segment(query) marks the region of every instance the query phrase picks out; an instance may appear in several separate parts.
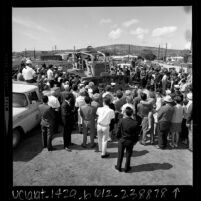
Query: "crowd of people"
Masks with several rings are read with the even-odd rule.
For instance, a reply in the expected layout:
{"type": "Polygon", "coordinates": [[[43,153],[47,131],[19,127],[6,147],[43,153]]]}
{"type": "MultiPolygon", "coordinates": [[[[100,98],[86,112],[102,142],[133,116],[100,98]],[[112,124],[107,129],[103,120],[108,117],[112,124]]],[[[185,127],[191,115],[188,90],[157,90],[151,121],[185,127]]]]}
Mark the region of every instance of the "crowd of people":
{"type": "MultiPolygon", "coordinates": [[[[43,103],[39,107],[41,114],[41,126],[43,147],[50,151],[54,150],[52,143],[53,135],[59,132],[59,128],[63,127],[62,136],[63,134],[64,149],[68,151],[72,150],[74,144],[71,139],[72,132],[76,129],[83,135],[83,141],[81,145],[84,149],[88,146],[87,141],[87,135],[90,135],[90,147],[96,151],[101,153],[101,157],[104,158],[110,157],[107,151],[107,144],[118,139],[118,159],[115,168],[120,171],[123,157],[124,150],[126,149],[126,157],[125,172],[130,171],[130,160],[132,153],[133,147],[138,141],[145,146],[149,144],[163,150],[169,147],[173,149],[179,147],[183,143],[191,151],[193,150],[192,141],[193,118],[192,117],[192,75],[182,71],[178,73],[174,69],[170,72],[158,66],[134,65],[121,70],[127,74],[126,78],[127,85],[124,89],[116,83],[100,83],[96,86],[93,82],[85,81],[82,82],[79,76],[72,76],[65,72],[60,68],[55,69],[53,65],[47,66],[43,65],[33,70],[32,63],[29,59],[20,70],[17,76],[17,80],[25,81],[29,83],[37,82],[43,95],[42,98],[43,103]]],[[[109,70],[117,72],[114,66],[109,70]]]]}

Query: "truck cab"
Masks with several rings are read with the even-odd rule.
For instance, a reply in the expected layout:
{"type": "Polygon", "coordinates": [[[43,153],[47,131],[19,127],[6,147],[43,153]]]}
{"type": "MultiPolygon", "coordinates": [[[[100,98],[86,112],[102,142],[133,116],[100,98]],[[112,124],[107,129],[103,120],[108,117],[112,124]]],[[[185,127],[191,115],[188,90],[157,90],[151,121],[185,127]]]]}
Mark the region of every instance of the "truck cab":
{"type": "Polygon", "coordinates": [[[12,92],[13,100],[13,147],[15,148],[19,143],[23,135],[27,134],[30,131],[40,123],[40,112],[37,105],[41,104],[41,101],[38,87],[36,85],[30,84],[13,82],[12,88],[13,88],[12,92]]]}

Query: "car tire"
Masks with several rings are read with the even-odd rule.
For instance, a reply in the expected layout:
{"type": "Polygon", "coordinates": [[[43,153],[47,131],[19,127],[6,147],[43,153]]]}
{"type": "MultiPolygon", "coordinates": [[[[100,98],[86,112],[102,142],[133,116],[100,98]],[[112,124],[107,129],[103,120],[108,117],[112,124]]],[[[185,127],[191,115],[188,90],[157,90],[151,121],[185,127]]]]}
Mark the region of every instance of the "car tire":
{"type": "Polygon", "coordinates": [[[16,130],[13,130],[13,148],[17,147],[17,146],[19,143],[21,139],[21,134],[19,130],[18,129],[14,129],[16,130]]]}

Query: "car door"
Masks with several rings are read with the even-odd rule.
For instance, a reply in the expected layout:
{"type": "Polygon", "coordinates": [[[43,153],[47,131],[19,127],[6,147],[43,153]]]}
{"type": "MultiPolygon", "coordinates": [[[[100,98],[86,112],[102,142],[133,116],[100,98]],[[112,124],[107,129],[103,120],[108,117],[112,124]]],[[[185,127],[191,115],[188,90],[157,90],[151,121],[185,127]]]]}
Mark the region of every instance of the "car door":
{"type": "Polygon", "coordinates": [[[26,121],[29,121],[29,130],[33,129],[40,121],[40,113],[38,107],[38,106],[40,103],[40,101],[38,95],[36,91],[32,91],[27,94],[28,95],[29,103],[30,103],[29,106],[29,115],[27,116],[28,120],[26,121]]]}

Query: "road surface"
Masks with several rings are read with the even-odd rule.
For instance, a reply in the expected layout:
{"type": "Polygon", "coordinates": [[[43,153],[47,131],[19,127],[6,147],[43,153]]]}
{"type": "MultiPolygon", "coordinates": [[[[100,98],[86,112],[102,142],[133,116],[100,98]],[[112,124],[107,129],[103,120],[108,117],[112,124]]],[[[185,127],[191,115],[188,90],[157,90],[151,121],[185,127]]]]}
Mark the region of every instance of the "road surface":
{"type": "MultiPolygon", "coordinates": [[[[14,150],[13,159],[13,186],[38,186],[59,186],[63,185],[67,186],[76,185],[82,186],[93,185],[172,185],[192,185],[192,153],[184,147],[180,147],[179,149],[174,149],[158,150],[155,146],[151,145],[144,146],[138,143],[135,145],[131,161],[132,170],[129,173],[119,172],[114,169],[117,159],[117,142],[108,143],[108,151],[111,157],[102,159],[99,153],[94,152],[94,149],[89,148],[85,149],[80,146],[82,142],[82,135],[74,132],[72,136],[72,142],[76,144],[72,148],[72,152],[68,152],[63,149],[63,142],[62,135],[58,134],[53,141],[53,146],[58,149],[49,153],[46,148],[42,150],[40,129],[39,127],[32,131],[30,136],[26,137],[19,146],[14,150]]],[[[124,168],[125,157],[124,158],[122,167],[124,168]]]]}

